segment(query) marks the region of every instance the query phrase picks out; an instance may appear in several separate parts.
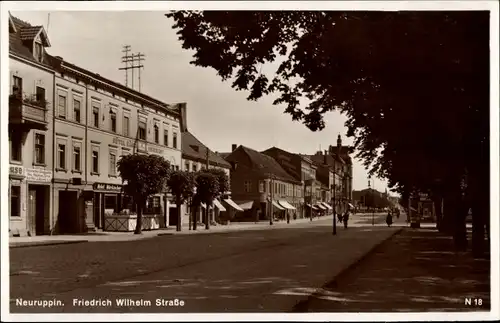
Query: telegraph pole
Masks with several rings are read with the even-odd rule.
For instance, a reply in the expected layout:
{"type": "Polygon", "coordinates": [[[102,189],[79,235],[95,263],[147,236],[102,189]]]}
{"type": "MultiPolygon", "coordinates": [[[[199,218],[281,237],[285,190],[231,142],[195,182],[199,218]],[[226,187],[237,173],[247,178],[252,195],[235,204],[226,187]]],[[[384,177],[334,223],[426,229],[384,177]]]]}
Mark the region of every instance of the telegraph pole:
{"type": "Polygon", "coordinates": [[[145,60],[145,55],[142,53],[138,53],[129,55],[130,49],[130,45],[125,45],[123,51],[126,54],[122,58],[122,62],[126,65],[118,70],[125,70],[126,86],[128,86],[128,70],[131,70],[132,75],[131,84],[131,88],[135,90],[134,84],[135,80],[134,69],[138,69],[139,92],[141,88],[141,70],[144,66],[141,62],[145,60]]]}
{"type": "Polygon", "coordinates": [[[130,46],[131,45],[124,45],[123,48],[122,52],[124,53],[124,56],[122,56],[122,63],[126,64],[124,65],[126,66],[118,69],[120,70],[124,70],[125,72],[125,86],[128,86],[128,69],[130,69],[129,64],[130,60],[128,59],[130,58],[128,54],[131,51],[130,46]]]}

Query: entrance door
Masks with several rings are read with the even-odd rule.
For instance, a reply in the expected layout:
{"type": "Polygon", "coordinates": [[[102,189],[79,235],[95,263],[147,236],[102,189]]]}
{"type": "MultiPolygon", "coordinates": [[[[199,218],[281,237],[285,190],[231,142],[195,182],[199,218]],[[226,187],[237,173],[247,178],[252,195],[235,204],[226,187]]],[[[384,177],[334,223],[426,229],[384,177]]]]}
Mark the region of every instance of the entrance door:
{"type": "Polygon", "coordinates": [[[78,231],[78,224],[79,226],[77,211],[77,201],[78,193],[74,191],[59,191],[59,211],[58,218],[59,228],[59,232],[63,234],[66,233],[74,233],[78,231]]]}
{"type": "Polygon", "coordinates": [[[46,206],[46,198],[48,197],[47,186],[38,186],[36,189],[36,204],[35,229],[36,235],[41,235],[46,234],[45,228],[46,206]]]}
{"type": "Polygon", "coordinates": [[[36,189],[30,186],[28,192],[28,209],[27,224],[27,228],[28,234],[32,236],[36,235],[36,231],[37,205],[37,198],[36,189]]]}

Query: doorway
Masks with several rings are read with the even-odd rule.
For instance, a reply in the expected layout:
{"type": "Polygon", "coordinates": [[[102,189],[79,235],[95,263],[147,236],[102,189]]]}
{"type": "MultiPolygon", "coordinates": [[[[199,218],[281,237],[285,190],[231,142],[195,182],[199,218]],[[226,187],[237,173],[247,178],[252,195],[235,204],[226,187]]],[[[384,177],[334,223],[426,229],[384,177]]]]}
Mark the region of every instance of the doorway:
{"type": "Polygon", "coordinates": [[[169,226],[177,226],[178,221],[177,214],[177,207],[169,207],[169,226]]]}
{"type": "Polygon", "coordinates": [[[58,216],[59,232],[60,234],[75,233],[78,231],[77,210],[77,205],[78,193],[75,191],[64,191],[60,190],[59,193],[59,212],[58,216]]]}
{"type": "Polygon", "coordinates": [[[45,226],[45,222],[46,214],[45,210],[46,202],[48,191],[46,187],[42,185],[28,185],[28,206],[27,229],[30,235],[42,235],[46,233],[45,226]]]}

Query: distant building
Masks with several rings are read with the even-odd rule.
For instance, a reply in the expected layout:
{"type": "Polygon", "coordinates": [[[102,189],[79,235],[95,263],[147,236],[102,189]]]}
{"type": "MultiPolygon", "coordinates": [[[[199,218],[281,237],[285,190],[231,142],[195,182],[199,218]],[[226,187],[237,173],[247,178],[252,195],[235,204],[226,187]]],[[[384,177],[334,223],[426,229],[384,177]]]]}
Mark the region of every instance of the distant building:
{"type": "Polygon", "coordinates": [[[321,189],[321,184],[316,181],[316,170],[317,168],[313,161],[306,155],[295,154],[276,147],[272,147],[262,152],[273,158],[286,172],[303,185],[305,194],[303,199],[296,201],[298,208],[298,213],[302,217],[307,217],[311,216],[311,212],[323,212],[329,209],[321,204],[316,203],[320,201],[317,191],[321,189]]]}
{"type": "Polygon", "coordinates": [[[271,211],[275,218],[285,218],[287,213],[291,218],[299,216],[297,210],[303,197],[303,186],[301,182],[286,172],[276,160],[269,156],[247,147],[243,146],[238,146],[233,144],[231,153],[222,154],[228,162],[232,164],[231,177],[231,185],[232,197],[245,212],[242,216],[247,220],[268,219],[271,211]]]}

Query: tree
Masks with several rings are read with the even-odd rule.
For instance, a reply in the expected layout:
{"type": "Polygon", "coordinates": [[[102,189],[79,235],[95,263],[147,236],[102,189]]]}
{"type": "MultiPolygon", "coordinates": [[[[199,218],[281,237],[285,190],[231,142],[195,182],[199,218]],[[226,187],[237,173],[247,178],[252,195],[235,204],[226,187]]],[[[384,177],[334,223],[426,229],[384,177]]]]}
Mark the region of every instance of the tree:
{"type": "Polygon", "coordinates": [[[213,201],[219,194],[219,182],[217,177],[213,174],[208,172],[200,171],[196,176],[196,194],[195,199],[200,202],[205,203],[206,207],[206,212],[205,223],[206,229],[210,229],[210,220],[208,215],[210,207],[212,207],[213,201]]]}
{"type": "Polygon", "coordinates": [[[132,197],[137,207],[137,218],[135,234],[141,234],[142,230],[142,214],[145,203],[147,199],[150,195],[160,193],[169,177],[170,171],[170,163],[161,156],[153,155],[149,155],[133,154],[122,156],[118,162],[118,171],[124,185],[124,191],[127,195],[132,197]]]}
{"type": "MultiPolygon", "coordinates": [[[[460,181],[466,169],[470,178],[481,184],[469,187],[471,201],[483,201],[475,205],[488,205],[489,160],[488,150],[489,140],[489,12],[404,12],[310,12],[262,11],[218,12],[178,11],[167,14],[173,21],[183,47],[195,51],[193,65],[214,68],[223,80],[233,79],[232,88],[249,91],[248,100],[256,100],[265,95],[277,95],[274,105],[283,105],[294,121],[301,121],[314,132],[325,127],[323,115],[329,111],[338,110],[347,116],[348,137],[353,137],[358,154],[372,174],[387,178],[396,192],[433,191],[434,200],[445,200],[445,217],[455,224],[455,240],[457,244],[464,239],[465,225],[460,181]],[[277,60],[278,55],[284,58],[272,77],[262,73],[262,65],[277,60]]],[[[487,208],[481,208],[477,215],[479,230],[489,214],[487,208]]]]}
{"type": "Polygon", "coordinates": [[[229,192],[230,188],[229,178],[225,171],[223,169],[217,168],[210,168],[208,169],[204,169],[201,171],[206,172],[212,174],[215,176],[218,182],[218,193],[215,198],[220,198],[224,193],[229,192]]]}
{"type": "Polygon", "coordinates": [[[194,178],[194,174],[187,171],[182,171],[178,170],[172,172],[167,180],[167,184],[175,198],[177,207],[177,225],[176,230],[181,231],[182,222],[181,209],[181,205],[188,199],[193,196],[194,192],[195,182],[194,178]]]}

